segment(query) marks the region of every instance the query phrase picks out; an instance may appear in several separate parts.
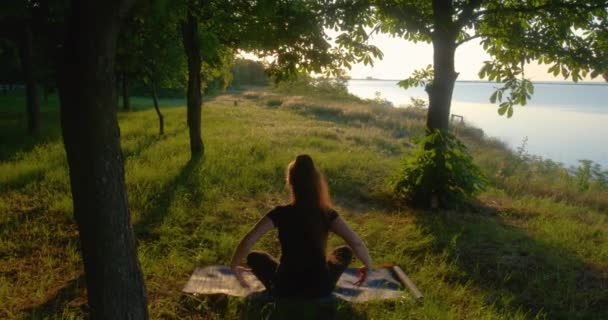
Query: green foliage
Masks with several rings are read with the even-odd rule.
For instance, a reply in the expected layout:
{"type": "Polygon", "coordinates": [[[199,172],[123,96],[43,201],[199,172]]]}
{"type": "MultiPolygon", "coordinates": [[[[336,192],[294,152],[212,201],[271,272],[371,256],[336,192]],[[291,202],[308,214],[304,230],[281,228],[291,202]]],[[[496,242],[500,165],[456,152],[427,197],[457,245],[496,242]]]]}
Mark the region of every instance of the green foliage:
{"type": "Polygon", "coordinates": [[[476,21],[472,21],[476,36],[481,38],[484,49],[493,57],[493,61],[486,61],[479,73],[480,78],[498,82],[502,82],[502,86],[490,98],[491,102],[499,104],[498,113],[502,115],[513,116],[513,105],[526,105],[534,91],[532,83],[525,77],[525,66],[533,61],[551,66],[546,71],[556,77],[560,76],[576,82],[587,77],[594,78],[608,71],[605,57],[605,46],[600,35],[605,33],[605,22],[608,15],[606,9],[608,2],[603,0],[587,1],[556,2],[548,1],[529,1],[500,4],[488,3],[477,10],[486,14],[480,16],[476,21]],[[509,95],[503,100],[502,95],[505,91],[509,95]]]}
{"type": "Polygon", "coordinates": [[[416,142],[417,146],[413,153],[404,160],[402,167],[390,183],[392,188],[397,195],[416,206],[429,207],[438,206],[445,208],[457,206],[463,203],[466,199],[482,190],[485,183],[485,179],[479,168],[475,165],[465,146],[452,134],[438,130],[416,142]]]}
{"type": "Polygon", "coordinates": [[[371,22],[370,17],[358,10],[366,7],[366,4],[354,6],[340,2],[295,0],[293,1],[259,1],[245,2],[235,11],[241,13],[230,27],[238,26],[237,32],[239,48],[269,59],[267,71],[275,81],[283,81],[303,73],[315,73],[333,77],[339,76],[343,66],[350,68],[352,63],[361,62],[370,64],[373,58],[378,58],[383,55],[377,48],[366,43],[367,37],[364,27],[369,26],[371,22]],[[326,28],[345,31],[334,39],[337,46],[333,47],[326,33],[326,28]]]}
{"type": "Polygon", "coordinates": [[[581,192],[587,191],[591,189],[608,190],[608,171],[603,171],[600,165],[590,160],[579,160],[580,165],[576,169],[574,173],[574,178],[578,187],[581,192]]]}
{"type": "Polygon", "coordinates": [[[412,76],[407,79],[399,81],[397,85],[405,89],[417,87],[425,87],[431,84],[433,80],[434,74],[433,66],[428,64],[425,69],[416,70],[412,76]]]}
{"type": "Polygon", "coordinates": [[[234,51],[223,45],[215,49],[216,55],[213,59],[209,60],[203,59],[201,67],[202,68],[201,73],[203,93],[213,93],[218,94],[226,89],[232,80],[233,75],[231,71],[231,68],[234,61],[234,51]]]}
{"type": "Polygon", "coordinates": [[[245,85],[264,86],[269,83],[269,79],[265,71],[265,67],[262,63],[258,61],[254,61],[246,59],[236,59],[234,63],[231,68],[232,75],[232,79],[231,86],[237,88],[245,85]]]}
{"type": "Polygon", "coordinates": [[[354,100],[359,100],[357,97],[349,93],[347,86],[347,77],[341,76],[334,78],[324,77],[314,78],[304,74],[297,75],[297,77],[281,82],[275,84],[276,89],[281,92],[293,94],[312,94],[323,97],[330,98],[354,100]]]}
{"type": "Polygon", "coordinates": [[[562,164],[542,157],[529,154],[526,150],[527,138],[523,140],[521,145],[513,152],[503,152],[508,149],[503,143],[495,140],[482,143],[472,141],[476,137],[468,137],[466,141],[468,146],[476,153],[475,160],[483,169],[491,184],[500,188],[512,196],[548,197],[575,206],[585,206],[604,211],[608,210],[608,170],[604,169],[598,164],[584,159],[579,166],[567,168],[562,164]],[[482,154],[474,150],[483,150],[482,154]]]}
{"type": "Polygon", "coordinates": [[[499,103],[498,114],[502,116],[506,114],[508,118],[512,117],[514,111],[513,106],[518,105],[525,106],[534,92],[534,88],[533,84],[530,80],[523,78],[517,76],[523,76],[523,67],[514,66],[509,68],[504,68],[500,62],[496,61],[486,61],[479,72],[479,77],[484,78],[487,76],[490,81],[502,82],[502,86],[495,90],[490,97],[490,103],[499,103]]]}
{"type": "MultiPolygon", "coordinates": [[[[525,66],[533,61],[550,66],[547,73],[577,82],[587,77],[595,78],[602,75],[608,80],[608,36],[605,30],[608,26],[608,0],[580,0],[564,1],[542,0],[508,1],[495,0],[481,1],[430,1],[402,0],[396,1],[373,0],[369,2],[375,9],[367,12],[373,22],[373,32],[380,32],[411,41],[433,42],[442,46],[456,47],[474,39],[480,39],[484,49],[493,59],[485,63],[479,74],[480,78],[501,83],[501,87],[492,94],[491,101],[498,104],[498,113],[509,117],[513,115],[515,105],[525,105],[533,93],[532,83],[524,75],[525,66]]],[[[430,67],[416,72],[409,78],[398,83],[405,88],[429,85],[435,73],[430,67]]],[[[435,51],[435,56],[446,53],[435,51]]]]}
{"type": "Polygon", "coordinates": [[[176,94],[183,96],[186,78],[186,61],[181,41],[178,41],[180,30],[179,22],[175,16],[167,13],[167,4],[160,1],[144,2],[138,3],[129,19],[125,23],[119,38],[117,52],[117,72],[126,74],[133,88],[133,92],[142,95],[150,95],[153,87],[164,97],[168,93],[176,94]]]}
{"type": "Polygon", "coordinates": [[[530,155],[527,154],[526,148],[528,140],[528,137],[524,137],[521,145],[517,149],[515,153],[509,155],[507,159],[507,164],[500,170],[499,174],[503,177],[509,177],[519,173],[520,175],[523,171],[527,171],[524,167],[525,162],[530,161],[530,155]]]}

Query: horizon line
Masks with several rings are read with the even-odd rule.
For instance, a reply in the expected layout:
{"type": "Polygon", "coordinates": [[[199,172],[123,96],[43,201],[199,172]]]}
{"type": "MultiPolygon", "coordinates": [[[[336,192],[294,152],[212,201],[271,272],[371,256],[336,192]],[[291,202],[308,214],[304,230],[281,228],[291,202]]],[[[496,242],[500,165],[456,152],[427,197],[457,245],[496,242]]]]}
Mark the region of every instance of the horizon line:
{"type": "MultiPolygon", "coordinates": [[[[581,81],[577,82],[565,80],[542,80],[538,81],[532,80],[532,83],[544,84],[565,85],[589,85],[604,86],[608,86],[608,82],[581,81]]],[[[404,79],[384,79],[374,78],[370,79],[364,78],[351,78],[347,80],[355,80],[378,81],[394,81],[398,82],[404,79]]],[[[491,81],[483,80],[457,80],[454,82],[462,82],[485,83],[502,83],[500,82],[491,81]]]]}

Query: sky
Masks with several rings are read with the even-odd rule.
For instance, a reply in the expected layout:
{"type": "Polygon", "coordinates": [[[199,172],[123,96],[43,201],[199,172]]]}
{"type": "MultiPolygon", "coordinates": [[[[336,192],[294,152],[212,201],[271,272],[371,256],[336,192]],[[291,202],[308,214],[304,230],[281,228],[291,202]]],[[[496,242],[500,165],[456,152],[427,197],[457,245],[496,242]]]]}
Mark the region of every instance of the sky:
{"type": "MultiPolygon", "coordinates": [[[[415,70],[423,68],[432,63],[433,55],[432,45],[424,43],[414,43],[401,39],[391,37],[385,34],[373,34],[370,38],[370,43],[378,47],[384,54],[383,59],[374,61],[374,66],[366,66],[361,63],[353,65],[351,69],[347,71],[351,78],[358,79],[369,77],[377,79],[400,80],[408,78],[415,70]]],[[[455,63],[456,72],[459,72],[458,80],[480,80],[477,75],[484,61],[490,60],[490,56],[484,51],[479,41],[472,40],[457,47],[455,63]]],[[[565,81],[560,77],[555,77],[547,73],[548,65],[540,65],[533,63],[525,67],[526,77],[534,81],[565,81]]],[[[256,60],[255,55],[240,53],[244,58],[256,60]]],[[[582,81],[602,82],[601,78],[592,79],[588,78],[582,81]]],[[[330,30],[325,30],[331,38],[338,34],[330,30]]]]}
{"type": "MultiPolygon", "coordinates": [[[[383,60],[374,62],[373,67],[356,64],[348,72],[352,78],[365,78],[369,76],[378,79],[402,80],[412,74],[414,70],[421,69],[432,63],[433,55],[432,45],[424,43],[414,43],[401,39],[396,39],[384,34],[373,34],[370,44],[376,45],[384,54],[383,60]]],[[[455,67],[459,75],[458,80],[480,80],[477,74],[485,61],[490,60],[490,56],[483,50],[480,42],[473,40],[459,46],[456,52],[455,67]]],[[[563,78],[553,76],[547,73],[548,65],[539,65],[535,63],[526,66],[525,71],[527,77],[534,81],[563,81],[563,78]]],[[[590,78],[584,81],[592,81],[590,78]]]]}

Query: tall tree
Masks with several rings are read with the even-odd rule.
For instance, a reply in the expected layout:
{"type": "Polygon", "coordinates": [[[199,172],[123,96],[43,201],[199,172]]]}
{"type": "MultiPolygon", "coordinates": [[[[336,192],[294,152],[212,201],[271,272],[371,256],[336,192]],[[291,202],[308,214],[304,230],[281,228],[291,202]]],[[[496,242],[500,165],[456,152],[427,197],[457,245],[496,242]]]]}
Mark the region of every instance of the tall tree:
{"type": "Polygon", "coordinates": [[[19,51],[22,72],[26,90],[26,103],[28,130],[29,134],[37,134],[40,129],[40,108],[39,97],[37,87],[37,82],[34,74],[33,39],[32,31],[30,26],[27,23],[22,30],[23,34],[20,40],[19,51]]]}
{"type": "Polygon", "coordinates": [[[589,74],[593,77],[607,72],[605,42],[602,49],[600,38],[605,36],[608,0],[570,0],[566,1],[544,0],[509,1],[485,0],[382,1],[371,0],[370,4],[374,7],[378,25],[376,30],[412,41],[432,42],[434,53],[432,67],[418,71],[410,78],[399,83],[405,88],[424,85],[429,96],[429,107],[426,126],[430,130],[447,130],[454,84],[458,76],[454,66],[455,53],[459,45],[478,38],[492,58],[480,71],[480,78],[504,83],[499,89],[490,97],[491,101],[500,103],[498,110],[500,114],[513,115],[513,105],[525,105],[533,91],[533,84],[524,76],[525,65],[533,61],[551,65],[548,72],[578,81],[589,74]]]}
{"type": "Polygon", "coordinates": [[[165,14],[163,9],[156,6],[149,6],[138,10],[143,17],[138,28],[138,34],[141,39],[141,58],[138,60],[142,63],[141,70],[141,77],[145,85],[149,87],[153,100],[153,104],[159,120],[159,133],[164,135],[164,117],[159,108],[158,93],[159,88],[183,88],[183,80],[186,73],[186,65],[181,42],[175,40],[178,33],[179,26],[177,22],[173,20],[175,17],[165,14]]]}
{"type": "MultiPolygon", "coordinates": [[[[189,130],[190,144],[191,153],[193,157],[203,155],[204,153],[204,145],[202,140],[201,125],[201,117],[202,113],[201,106],[202,102],[201,57],[201,50],[199,30],[199,20],[193,8],[189,7],[187,10],[187,16],[185,20],[182,24],[183,45],[187,59],[188,78],[187,93],[187,122],[189,130]]],[[[191,7],[195,4],[189,3],[191,7]]]]}
{"type": "MultiPolygon", "coordinates": [[[[193,154],[202,154],[204,149],[200,133],[201,115],[200,81],[205,82],[200,73],[209,74],[209,70],[200,70],[206,66],[227,71],[225,62],[227,55],[238,50],[249,51],[271,59],[268,71],[277,81],[294,76],[303,71],[323,72],[325,70],[338,70],[341,65],[347,65],[355,61],[371,62],[370,54],[376,57],[382,55],[376,48],[355,40],[339,39],[340,47],[332,48],[324,29],[327,24],[343,25],[336,13],[339,8],[331,2],[302,0],[286,1],[268,1],[264,0],[250,1],[208,1],[186,0],[183,16],[183,40],[188,59],[188,124],[190,128],[191,150],[193,154]]],[[[361,16],[368,22],[369,17],[361,16]]]]}
{"type": "Polygon", "coordinates": [[[70,6],[66,39],[63,45],[63,57],[60,63],[59,88],[61,107],[61,124],[69,168],[75,219],[79,229],[82,253],[85,271],[91,319],[148,319],[147,298],[141,270],[136,255],[135,241],[131,225],[125,185],[123,160],[119,140],[119,129],[116,116],[117,108],[115,73],[116,44],[121,22],[135,0],[113,0],[109,1],[93,0],[72,0],[70,6]]]}
{"type": "Polygon", "coordinates": [[[4,38],[14,42],[18,49],[21,73],[26,89],[26,104],[27,126],[28,133],[33,134],[38,134],[40,127],[40,107],[39,98],[37,92],[37,84],[35,70],[34,43],[33,28],[34,18],[36,11],[40,11],[40,2],[36,1],[24,1],[10,0],[0,4],[0,38],[4,38]]]}
{"type": "MultiPolygon", "coordinates": [[[[142,63],[140,59],[142,55],[142,39],[139,33],[139,27],[145,16],[141,15],[132,14],[123,22],[121,31],[118,37],[117,55],[116,62],[117,84],[120,88],[120,93],[122,100],[122,111],[131,111],[130,94],[130,88],[131,84],[140,74],[142,63]]],[[[141,1],[142,5],[149,1],[141,1]]]]}

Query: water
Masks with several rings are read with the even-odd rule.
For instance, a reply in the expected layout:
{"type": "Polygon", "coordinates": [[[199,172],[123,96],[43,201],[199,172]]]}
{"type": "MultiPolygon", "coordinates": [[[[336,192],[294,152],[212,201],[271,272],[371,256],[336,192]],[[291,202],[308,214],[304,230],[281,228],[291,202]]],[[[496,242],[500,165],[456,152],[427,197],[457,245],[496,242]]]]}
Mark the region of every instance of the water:
{"type": "MultiPolygon", "coordinates": [[[[567,166],[578,166],[578,159],[588,159],[600,164],[605,168],[608,167],[608,85],[588,84],[535,83],[535,94],[525,107],[516,106],[513,117],[509,119],[498,115],[496,105],[489,102],[489,98],[497,84],[480,82],[457,82],[454,91],[451,113],[462,115],[467,123],[483,129],[486,135],[498,138],[514,149],[521,145],[527,136],[526,149],[528,153],[563,163],[567,166]]],[[[363,98],[375,98],[375,92],[381,92],[381,96],[387,99],[397,106],[410,104],[410,96],[429,100],[423,88],[404,90],[396,85],[397,81],[377,80],[350,80],[348,86],[350,92],[363,98]]]]}

